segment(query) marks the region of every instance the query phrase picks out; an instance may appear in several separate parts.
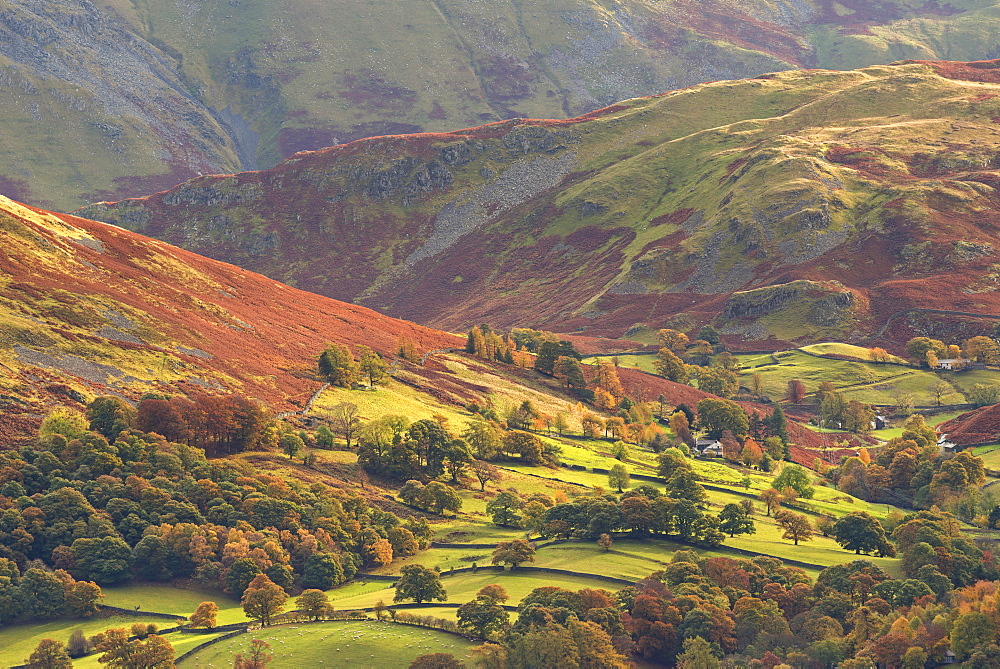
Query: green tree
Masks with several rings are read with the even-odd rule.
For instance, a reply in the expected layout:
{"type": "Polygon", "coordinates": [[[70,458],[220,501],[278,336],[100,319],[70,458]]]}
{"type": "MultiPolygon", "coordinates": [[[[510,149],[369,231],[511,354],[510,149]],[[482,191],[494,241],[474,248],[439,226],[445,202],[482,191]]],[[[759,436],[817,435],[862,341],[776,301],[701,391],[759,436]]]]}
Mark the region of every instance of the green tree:
{"type": "Polygon", "coordinates": [[[75,561],[74,571],[82,578],[94,581],[101,585],[109,585],[123,582],[131,579],[131,566],[132,550],[125,541],[112,535],[99,538],[83,538],[75,540],[70,547],[75,561]]]}
{"type": "Polygon", "coordinates": [[[615,489],[620,493],[630,485],[630,475],[626,466],[618,462],[610,468],[608,475],[608,486],[615,489]]]}
{"type": "Polygon", "coordinates": [[[417,505],[438,515],[443,515],[446,511],[457,513],[462,509],[462,499],[452,488],[438,481],[432,481],[418,494],[417,505]]]}
{"type": "Polygon", "coordinates": [[[716,658],[708,641],[700,636],[693,636],[684,640],[683,645],[683,652],[677,656],[677,669],[719,669],[721,662],[716,658]]]}
{"type": "Polygon", "coordinates": [[[535,547],[527,541],[523,539],[515,539],[508,542],[499,542],[493,553],[491,563],[495,565],[498,564],[509,564],[513,570],[521,564],[525,562],[534,562],[535,547]]]}
{"type": "Polygon", "coordinates": [[[846,550],[854,550],[856,554],[876,552],[880,556],[895,556],[895,550],[887,540],[884,529],[878,521],[868,513],[861,511],[855,511],[844,516],[835,522],[832,529],[832,533],[836,541],[846,550]]]}
{"type": "Polygon", "coordinates": [[[368,379],[369,385],[373,387],[386,381],[388,377],[388,365],[382,356],[367,346],[358,345],[359,357],[359,367],[360,373],[368,379]]]}
{"type": "Polygon", "coordinates": [[[707,499],[707,494],[705,489],[697,480],[697,478],[693,471],[688,468],[682,467],[676,469],[666,482],[667,495],[676,500],[686,500],[698,504],[704,503],[707,499]]]}
{"type": "Polygon", "coordinates": [[[254,560],[248,557],[237,558],[230,567],[225,577],[226,586],[225,591],[230,594],[235,595],[241,595],[257,575],[261,574],[261,569],[254,560]]]}
{"type": "Polygon", "coordinates": [[[206,601],[201,603],[193,614],[189,617],[191,628],[203,627],[209,629],[216,627],[217,621],[218,605],[212,601],[206,601]]]}
{"type": "Polygon", "coordinates": [[[347,346],[336,344],[329,344],[319,357],[319,373],[332,385],[343,387],[349,387],[360,378],[361,370],[347,346]]]}
{"type": "Polygon", "coordinates": [[[781,472],[772,482],[772,487],[780,491],[790,487],[794,489],[801,498],[810,499],[814,496],[814,490],[811,484],[811,480],[809,476],[803,468],[797,465],[789,463],[785,465],[781,472]]]}
{"type": "Polygon", "coordinates": [[[306,589],[295,601],[296,605],[299,610],[304,611],[311,620],[317,620],[325,618],[333,611],[333,607],[326,593],[318,589],[306,589]]]}
{"type": "Polygon", "coordinates": [[[441,581],[439,572],[425,567],[419,563],[402,566],[400,579],[396,582],[395,589],[394,601],[397,602],[412,598],[418,605],[431,600],[446,601],[447,595],[441,581]]]}
{"type": "Polygon", "coordinates": [[[505,527],[518,527],[521,517],[517,512],[524,507],[524,501],[514,493],[509,491],[502,491],[486,504],[486,511],[491,517],[494,524],[505,527]]]}
{"type": "Polygon", "coordinates": [[[743,438],[747,436],[749,431],[749,418],[741,406],[732,400],[707,398],[699,401],[697,405],[698,422],[701,427],[706,430],[711,438],[720,438],[725,430],[729,430],[736,438],[743,438]]]}
{"type": "Polygon", "coordinates": [[[725,505],[718,515],[720,522],[719,529],[733,537],[737,534],[755,534],[756,530],[754,522],[744,507],[735,503],[730,503],[725,505]]]}
{"type": "Polygon", "coordinates": [[[333,423],[335,431],[342,436],[345,440],[347,448],[351,448],[353,437],[362,424],[362,420],[358,406],[350,402],[342,402],[335,405],[330,411],[330,417],[333,423]]]}
{"type": "Polygon", "coordinates": [[[586,387],[586,381],[580,363],[575,357],[567,356],[561,356],[556,359],[553,368],[553,376],[562,382],[564,386],[570,389],[578,389],[586,387]]]}
{"type": "Polygon", "coordinates": [[[26,669],[72,669],[73,663],[62,642],[51,639],[42,639],[31,654],[24,665],[26,669]]]}
{"type": "Polygon", "coordinates": [[[87,406],[86,415],[91,430],[101,434],[110,441],[114,441],[120,432],[129,428],[135,423],[137,413],[135,409],[123,399],[115,396],[103,396],[95,399],[87,406]]]}
{"type": "Polygon", "coordinates": [[[971,611],[959,615],[954,624],[951,635],[951,647],[958,657],[963,659],[979,648],[984,648],[987,644],[996,642],[997,630],[991,619],[983,613],[976,611],[971,611]]]}
{"type": "Polygon", "coordinates": [[[299,436],[291,432],[283,433],[280,439],[280,445],[283,453],[284,453],[291,459],[306,447],[305,445],[299,436]]]}
{"type": "Polygon", "coordinates": [[[340,559],[336,554],[328,553],[315,553],[307,558],[304,565],[302,575],[302,587],[326,590],[343,582],[345,575],[340,559]]]}
{"type": "Polygon", "coordinates": [[[488,596],[478,596],[473,600],[461,605],[457,611],[456,616],[460,628],[481,638],[487,639],[505,629],[509,622],[509,613],[503,609],[496,599],[488,596]]]}
{"type": "Polygon", "coordinates": [[[258,574],[250,583],[245,590],[241,599],[242,607],[247,617],[260,621],[263,626],[268,626],[275,615],[282,611],[287,600],[288,596],[282,588],[273,582],[264,574],[258,574]]]}

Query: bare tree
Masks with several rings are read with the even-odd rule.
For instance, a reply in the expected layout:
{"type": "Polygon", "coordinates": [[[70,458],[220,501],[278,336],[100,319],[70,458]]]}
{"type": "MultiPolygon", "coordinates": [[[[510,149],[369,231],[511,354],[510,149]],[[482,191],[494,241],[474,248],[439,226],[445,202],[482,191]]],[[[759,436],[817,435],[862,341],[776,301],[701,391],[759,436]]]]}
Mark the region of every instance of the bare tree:
{"type": "Polygon", "coordinates": [[[500,472],[495,466],[487,462],[480,460],[474,460],[471,467],[474,474],[481,484],[481,491],[485,491],[485,483],[492,481],[496,481],[500,479],[500,472]]]}
{"type": "Polygon", "coordinates": [[[347,447],[350,448],[352,443],[352,438],[359,428],[362,421],[358,406],[349,402],[343,402],[334,406],[331,411],[331,418],[333,422],[337,433],[345,439],[347,447]]]}

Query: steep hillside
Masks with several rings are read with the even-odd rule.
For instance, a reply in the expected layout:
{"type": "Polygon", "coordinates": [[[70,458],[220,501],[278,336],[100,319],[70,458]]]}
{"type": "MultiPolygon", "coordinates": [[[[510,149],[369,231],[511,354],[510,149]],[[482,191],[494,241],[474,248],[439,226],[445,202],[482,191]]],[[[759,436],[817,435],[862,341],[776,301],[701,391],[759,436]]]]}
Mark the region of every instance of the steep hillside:
{"type": "Polygon", "coordinates": [[[144,391],[181,392],[212,390],[239,392],[263,401],[278,410],[300,408],[320,385],[314,374],[316,354],[329,342],[364,344],[392,356],[400,336],[410,337],[422,352],[463,343],[457,337],[383,316],[368,309],[306,293],[236,267],[208,259],[108,225],[26,207],[0,196],[0,241],[5,252],[0,257],[0,433],[7,439],[30,428],[53,403],[74,404],[108,392],[135,399],[144,391]]]}
{"type": "Polygon", "coordinates": [[[805,341],[823,338],[858,340],[890,324],[886,337],[900,339],[914,332],[956,336],[992,326],[951,314],[901,313],[916,307],[972,313],[999,313],[1000,252],[994,247],[1000,206],[996,157],[1000,151],[1000,61],[967,64],[910,62],[851,71],[784,72],[748,80],[706,84],[650,98],[635,99],[568,121],[513,120],[450,133],[382,137],[300,154],[267,171],[200,178],[154,196],[88,207],[83,213],[246,267],[307,290],[366,304],[389,314],[452,330],[485,320],[498,325],[530,325],[607,337],[667,326],[686,329],[708,322],[747,340],[805,341]]]}
{"type": "Polygon", "coordinates": [[[844,69],[908,58],[971,60],[998,56],[999,0],[842,0],[494,0],[486,3],[461,0],[203,0],[193,3],[140,0],[18,0],[0,6],[0,129],[6,141],[0,151],[0,193],[66,210],[91,201],[144,194],[198,174],[270,167],[294,153],[385,133],[440,131],[514,117],[567,118],[625,99],[715,80],[753,76],[764,72],[813,67],[844,69]]]}

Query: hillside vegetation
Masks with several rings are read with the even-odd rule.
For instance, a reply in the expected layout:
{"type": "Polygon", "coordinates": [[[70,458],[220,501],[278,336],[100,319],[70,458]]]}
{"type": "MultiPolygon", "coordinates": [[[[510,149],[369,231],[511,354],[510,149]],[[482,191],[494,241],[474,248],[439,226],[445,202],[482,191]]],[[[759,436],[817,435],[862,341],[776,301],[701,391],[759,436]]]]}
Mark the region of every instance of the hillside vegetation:
{"type": "Polygon", "coordinates": [[[147,0],[110,0],[106,2],[23,0],[6,6],[0,19],[0,129],[7,140],[0,152],[0,193],[65,211],[91,201],[147,194],[199,175],[270,167],[294,153],[376,135],[448,130],[509,118],[568,118],[626,99],[716,80],[750,77],[773,71],[804,68],[849,69],[907,58],[972,60],[995,57],[1000,14],[996,0],[912,1],[734,0],[498,0],[484,4],[450,0],[340,0],[253,0],[176,3],[147,0]]]}
{"type": "Polygon", "coordinates": [[[900,314],[911,307],[996,314],[994,229],[1000,106],[995,62],[971,64],[909,62],[845,72],[786,72],[740,81],[725,81],[628,101],[570,121],[510,121],[451,133],[384,137],[299,155],[268,171],[199,179],[147,198],[91,206],[81,212],[254,270],[304,289],[369,305],[390,314],[453,330],[486,320],[615,337],[642,327],[688,329],[711,320],[724,333],[741,339],[807,342],[823,339],[856,340],[879,331],[901,344],[914,333],[968,337],[993,325],[958,315],[900,314]]]}

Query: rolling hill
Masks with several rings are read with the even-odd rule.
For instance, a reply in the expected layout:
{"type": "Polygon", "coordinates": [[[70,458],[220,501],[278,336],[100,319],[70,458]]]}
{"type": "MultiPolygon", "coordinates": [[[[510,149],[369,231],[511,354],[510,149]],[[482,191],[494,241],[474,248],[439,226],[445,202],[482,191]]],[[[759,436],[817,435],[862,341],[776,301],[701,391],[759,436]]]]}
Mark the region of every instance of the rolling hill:
{"type": "Polygon", "coordinates": [[[153,196],[90,206],[80,212],[239,265],[309,291],[365,304],[389,314],[452,331],[484,320],[500,326],[525,325],[613,338],[666,326],[686,329],[710,322],[735,339],[778,344],[826,339],[860,342],[874,334],[899,342],[915,333],[954,338],[980,334],[994,324],[973,315],[999,313],[1000,252],[994,246],[1000,206],[996,157],[1000,151],[1000,61],[965,63],[908,61],[851,71],[789,71],[743,80],[704,84],[653,97],[633,99],[569,120],[511,120],[448,133],[385,136],[296,155],[267,171],[202,177],[153,196]]]}
{"type": "MultiPolygon", "coordinates": [[[[448,334],[386,317],[373,311],[300,291],[253,273],[104,224],[27,207],[0,196],[0,237],[5,251],[0,260],[0,429],[5,441],[30,430],[53,404],[76,406],[100,394],[114,393],[135,400],[144,392],[239,392],[279,410],[300,409],[321,384],[315,377],[315,358],[327,343],[364,344],[392,357],[400,336],[410,337],[421,351],[460,345],[463,340],[448,334]]],[[[447,386],[445,380],[428,385],[447,386]]]]}
{"type": "Polygon", "coordinates": [[[971,60],[997,57],[1000,8],[998,0],[884,0],[876,3],[857,0],[499,0],[479,3],[456,0],[338,0],[205,0],[194,4],[140,0],[16,0],[0,10],[0,128],[6,141],[0,151],[0,193],[65,211],[93,201],[145,194],[202,174],[266,168],[293,154],[373,135],[442,131],[515,117],[570,118],[618,101],[709,81],[755,76],[770,71],[818,67],[849,69],[906,58],[971,60]]]}

